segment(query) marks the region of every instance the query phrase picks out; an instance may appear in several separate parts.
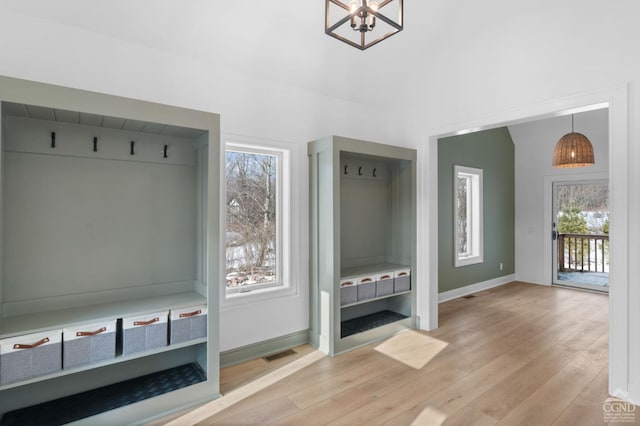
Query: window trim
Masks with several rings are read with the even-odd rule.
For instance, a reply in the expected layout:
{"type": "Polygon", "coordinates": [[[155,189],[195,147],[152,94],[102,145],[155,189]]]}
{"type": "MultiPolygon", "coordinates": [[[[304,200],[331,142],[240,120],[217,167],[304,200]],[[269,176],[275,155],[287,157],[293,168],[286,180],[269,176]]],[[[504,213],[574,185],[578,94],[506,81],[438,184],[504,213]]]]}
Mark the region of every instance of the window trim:
{"type": "Polygon", "coordinates": [[[453,249],[454,259],[454,267],[460,267],[484,262],[484,251],[483,230],[484,226],[483,217],[483,169],[458,165],[454,165],[453,182],[453,217],[454,239],[453,249]],[[470,246],[470,255],[462,256],[459,253],[459,234],[457,222],[458,212],[458,190],[459,188],[458,179],[464,176],[470,178],[471,185],[468,189],[468,199],[470,198],[471,209],[467,208],[467,214],[470,219],[469,224],[471,229],[467,231],[468,238],[471,242],[470,246]]]}
{"type": "MultiPolygon", "coordinates": [[[[292,218],[291,211],[291,195],[292,191],[291,170],[291,148],[287,144],[270,142],[262,140],[251,140],[240,137],[229,137],[224,142],[221,155],[223,164],[221,168],[222,182],[221,198],[225,207],[221,221],[221,233],[223,237],[226,233],[227,216],[226,211],[226,151],[251,153],[276,156],[276,271],[277,281],[270,283],[256,284],[246,291],[227,291],[225,266],[221,268],[221,306],[225,306],[248,303],[258,300],[297,293],[297,287],[292,280],[291,237],[292,218]]],[[[221,256],[223,260],[222,265],[226,265],[226,238],[221,238],[221,256]]]]}

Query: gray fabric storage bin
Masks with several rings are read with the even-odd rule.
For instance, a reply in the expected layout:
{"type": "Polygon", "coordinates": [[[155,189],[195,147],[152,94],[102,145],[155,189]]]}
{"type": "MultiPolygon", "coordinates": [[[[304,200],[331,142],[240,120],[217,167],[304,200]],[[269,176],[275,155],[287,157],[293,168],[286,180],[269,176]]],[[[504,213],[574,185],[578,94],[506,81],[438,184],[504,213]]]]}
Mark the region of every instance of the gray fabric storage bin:
{"type": "Polygon", "coordinates": [[[358,281],[357,297],[358,301],[372,299],[376,297],[376,278],[374,274],[370,276],[364,276],[359,278],[358,281]]]}
{"type": "Polygon", "coordinates": [[[123,318],[122,344],[123,348],[123,355],[164,347],[168,345],[168,310],[162,312],[140,316],[123,318]]]}
{"type": "Polygon", "coordinates": [[[404,270],[399,270],[395,272],[394,285],[394,293],[405,292],[411,290],[411,269],[402,269],[404,270]]]}
{"type": "Polygon", "coordinates": [[[376,297],[380,297],[390,295],[394,293],[394,272],[388,272],[382,273],[377,275],[376,280],[376,297]]]}
{"type": "Polygon", "coordinates": [[[171,310],[169,317],[170,321],[169,325],[170,329],[170,344],[175,344],[206,337],[207,333],[207,316],[208,312],[206,306],[193,307],[176,310],[171,310]]]}
{"type": "Polygon", "coordinates": [[[63,329],[63,368],[67,369],[75,367],[112,359],[115,357],[116,349],[116,320],[106,322],[89,324],[85,325],[66,328],[63,329]]]}
{"type": "Polygon", "coordinates": [[[358,299],[357,296],[357,281],[354,277],[354,279],[342,279],[340,282],[340,302],[341,306],[356,303],[358,299]]]}
{"type": "Polygon", "coordinates": [[[61,371],[62,367],[62,330],[58,329],[43,333],[37,333],[0,340],[0,385],[5,385],[61,371]]]}

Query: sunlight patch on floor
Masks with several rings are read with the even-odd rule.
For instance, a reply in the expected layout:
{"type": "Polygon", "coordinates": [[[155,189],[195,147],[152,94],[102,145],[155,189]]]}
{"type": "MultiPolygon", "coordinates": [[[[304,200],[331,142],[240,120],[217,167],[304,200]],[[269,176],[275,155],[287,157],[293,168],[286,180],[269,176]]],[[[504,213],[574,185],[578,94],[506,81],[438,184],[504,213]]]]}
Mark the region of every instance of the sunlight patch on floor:
{"type": "Polygon", "coordinates": [[[399,334],[385,341],[376,347],[375,350],[412,368],[419,370],[429,363],[434,357],[448,346],[448,343],[413,330],[409,330],[399,334]]]}
{"type": "Polygon", "coordinates": [[[221,397],[167,423],[166,425],[177,426],[193,425],[206,419],[261,391],[266,388],[291,375],[327,356],[326,354],[316,350],[288,364],[226,394],[221,397]]]}
{"type": "Polygon", "coordinates": [[[443,424],[447,418],[446,414],[432,407],[426,407],[420,414],[411,424],[411,426],[439,426],[443,424]]]}

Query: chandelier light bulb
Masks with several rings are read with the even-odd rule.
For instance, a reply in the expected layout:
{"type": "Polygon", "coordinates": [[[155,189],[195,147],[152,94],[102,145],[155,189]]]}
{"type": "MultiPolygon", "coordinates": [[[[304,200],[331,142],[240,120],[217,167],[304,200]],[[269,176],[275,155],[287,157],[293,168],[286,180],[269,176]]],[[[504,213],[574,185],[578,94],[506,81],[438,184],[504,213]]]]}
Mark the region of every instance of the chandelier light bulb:
{"type": "Polygon", "coordinates": [[[357,20],[357,12],[359,8],[359,2],[356,0],[352,0],[349,6],[350,13],[352,16],[350,21],[350,25],[352,29],[356,30],[357,20]]]}
{"type": "Polygon", "coordinates": [[[356,15],[355,14],[359,8],[360,7],[359,2],[358,0],[352,0],[349,5],[350,12],[352,15],[356,15]]]}
{"type": "MultiPolygon", "coordinates": [[[[369,14],[368,19],[369,30],[373,30],[375,26],[376,22],[376,18],[373,14],[369,14]]],[[[379,8],[379,5],[377,1],[374,0],[369,3],[369,9],[372,11],[377,13],[379,8]]]]}

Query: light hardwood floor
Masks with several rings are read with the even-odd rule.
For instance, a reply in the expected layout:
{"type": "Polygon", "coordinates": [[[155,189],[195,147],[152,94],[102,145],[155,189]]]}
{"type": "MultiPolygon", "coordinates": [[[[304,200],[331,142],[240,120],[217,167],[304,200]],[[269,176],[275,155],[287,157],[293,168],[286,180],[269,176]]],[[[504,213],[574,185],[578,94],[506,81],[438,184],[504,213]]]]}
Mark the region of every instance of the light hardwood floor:
{"type": "Polygon", "coordinates": [[[370,345],[330,359],[307,345],[296,348],[296,354],[270,363],[260,359],[223,369],[221,373],[222,398],[175,419],[173,424],[232,425],[248,424],[309,425],[439,425],[520,425],[604,425],[602,403],[607,399],[608,325],[608,299],[606,295],[520,283],[516,282],[440,305],[440,328],[432,332],[407,331],[386,341],[370,345]]]}

